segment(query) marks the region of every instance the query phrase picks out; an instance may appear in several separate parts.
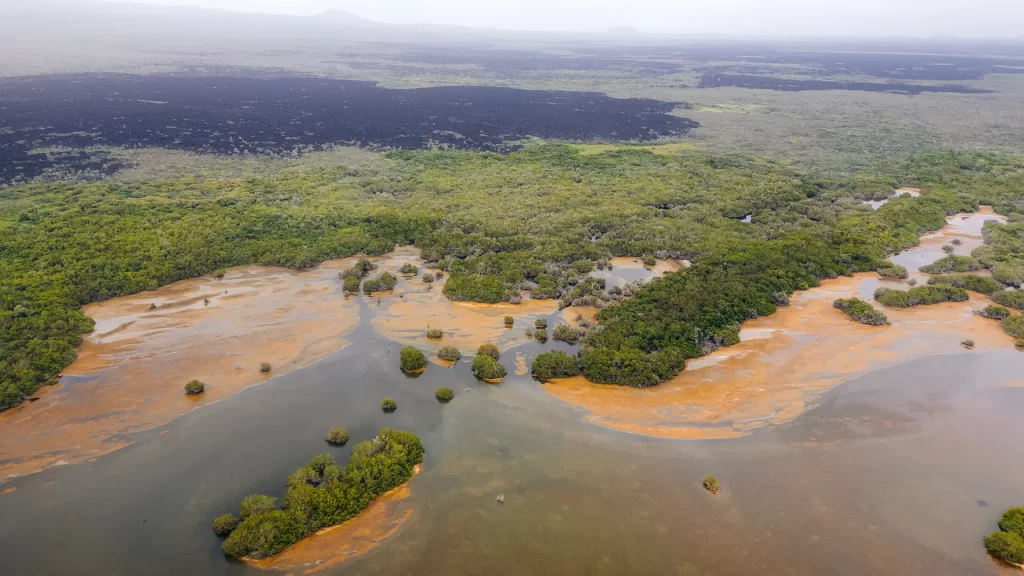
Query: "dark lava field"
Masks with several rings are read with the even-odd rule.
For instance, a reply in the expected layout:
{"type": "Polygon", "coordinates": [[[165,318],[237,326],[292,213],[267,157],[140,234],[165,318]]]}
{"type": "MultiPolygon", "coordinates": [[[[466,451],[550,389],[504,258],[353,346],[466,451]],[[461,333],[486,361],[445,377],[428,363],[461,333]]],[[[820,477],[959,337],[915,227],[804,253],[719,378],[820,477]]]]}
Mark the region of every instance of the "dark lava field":
{"type": "Polygon", "coordinates": [[[92,146],[161,147],[220,154],[271,154],[323,148],[333,144],[353,144],[375,148],[414,149],[442,145],[454,148],[502,152],[516,149],[516,142],[531,136],[559,140],[645,140],[682,135],[699,124],[669,114],[677,104],[644,99],[617,99],[596,93],[528,90],[490,87],[438,87],[406,90],[383,88],[370,82],[309,78],[276,78],[89,75],[12,78],[0,82],[0,182],[24,181],[40,175],[58,163],[68,167],[83,165],[109,172],[118,166],[77,154],[42,154],[33,150],[58,147],[79,148],[92,146]]]}

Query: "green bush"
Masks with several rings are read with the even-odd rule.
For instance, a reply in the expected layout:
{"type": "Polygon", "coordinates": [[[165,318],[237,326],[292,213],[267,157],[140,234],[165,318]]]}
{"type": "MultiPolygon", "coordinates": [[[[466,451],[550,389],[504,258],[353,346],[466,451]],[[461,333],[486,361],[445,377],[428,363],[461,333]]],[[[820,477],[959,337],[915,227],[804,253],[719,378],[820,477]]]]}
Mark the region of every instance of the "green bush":
{"type": "Polygon", "coordinates": [[[239,520],[232,514],[229,513],[216,517],[213,522],[213,532],[219,536],[227,536],[237,527],[239,520]]]}
{"type": "Polygon", "coordinates": [[[499,362],[489,355],[477,355],[474,359],[472,366],[473,374],[478,378],[487,380],[500,379],[505,377],[507,373],[506,369],[499,362]]]}
{"type": "Polygon", "coordinates": [[[715,494],[716,494],[722,489],[718,480],[715,476],[707,476],[703,478],[702,483],[705,489],[715,494]]]}
{"type": "Polygon", "coordinates": [[[999,522],[1000,531],[992,533],[984,539],[984,545],[989,554],[998,559],[1007,562],[1017,564],[1024,564],[1024,507],[1017,507],[1006,510],[999,522]]]}
{"type": "Polygon", "coordinates": [[[974,311],[974,314],[988,319],[1003,320],[1011,315],[1009,310],[1005,307],[994,305],[990,305],[982,309],[974,311]]]}
{"type": "Polygon", "coordinates": [[[426,358],[420,349],[410,346],[404,346],[400,352],[400,366],[403,371],[408,372],[417,372],[426,368],[427,362],[426,358]]]}
{"type": "Polygon", "coordinates": [[[1018,262],[1004,262],[995,265],[992,269],[992,278],[997,281],[1007,285],[1019,287],[1024,283],[1024,263],[1018,262]]]}
{"type": "Polygon", "coordinates": [[[276,508],[277,498],[265,495],[257,494],[251,494],[242,500],[240,508],[240,519],[243,521],[252,515],[256,515],[271,511],[276,508]]]}
{"type": "Polygon", "coordinates": [[[1024,290],[1018,289],[1016,290],[1004,290],[996,292],[991,295],[992,300],[1001,305],[1020,310],[1024,310],[1024,290]]]}
{"type": "Polygon", "coordinates": [[[562,341],[570,343],[576,343],[579,338],[579,333],[575,328],[564,323],[560,323],[554,328],[552,336],[555,341],[562,341]]]}
{"type": "Polygon", "coordinates": [[[514,324],[514,318],[511,316],[505,316],[504,319],[504,325],[507,327],[512,327],[514,324]]]}
{"type": "Polygon", "coordinates": [[[443,338],[444,334],[443,330],[439,329],[428,329],[426,333],[427,338],[432,339],[439,339],[443,338]]]}
{"type": "Polygon", "coordinates": [[[262,373],[268,373],[270,372],[272,368],[270,363],[266,362],[261,362],[259,366],[259,371],[262,373]]]}
{"type": "Polygon", "coordinates": [[[888,307],[905,308],[920,305],[926,305],[944,302],[961,302],[966,301],[970,298],[964,289],[938,284],[915,287],[906,291],[883,288],[877,289],[874,294],[874,298],[883,305],[888,307]]]}
{"type": "Polygon", "coordinates": [[[496,345],[490,343],[486,343],[479,346],[476,355],[479,356],[484,355],[489,356],[495,360],[500,360],[500,351],[496,345]]]}
{"type": "Polygon", "coordinates": [[[1004,290],[1004,287],[998,282],[991,278],[975,275],[947,275],[928,278],[928,285],[947,285],[988,295],[1004,290]]]}
{"type": "Polygon", "coordinates": [[[1017,315],[1015,316],[1010,316],[1002,320],[1001,325],[1004,331],[1011,336],[1017,339],[1024,339],[1024,315],[1017,315]]]}
{"type": "Polygon", "coordinates": [[[833,302],[833,306],[846,314],[851,318],[857,321],[865,324],[878,326],[883,325],[888,325],[889,322],[884,314],[876,310],[868,303],[857,298],[852,298],[848,299],[838,299],[833,302]]]}
{"type": "Polygon", "coordinates": [[[653,267],[657,264],[657,260],[654,256],[649,254],[642,255],[642,262],[644,266],[649,267],[653,267]]]}
{"type": "Polygon", "coordinates": [[[461,353],[459,349],[454,346],[447,345],[440,348],[438,352],[438,357],[443,360],[450,362],[457,362],[461,357],[461,353]]]}
{"type": "Polygon", "coordinates": [[[949,255],[931,264],[919,267],[919,271],[931,274],[942,274],[952,272],[969,272],[984,269],[985,267],[982,262],[972,257],[967,256],[949,255]]]}
{"type": "Polygon", "coordinates": [[[542,329],[546,329],[547,327],[547,320],[544,318],[539,318],[535,320],[534,324],[535,328],[542,329]]]}
{"type": "Polygon", "coordinates": [[[205,391],[205,387],[204,383],[196,379],[193,379],[186,384],[184,388],[187,395],[195,395],[203,393],[205,391]]]}
{"type": "Polygon", "coordinates": [[[352,276],[348,276],[343,281],[343,290],[347,291],[351,293],[357,293],[359,290],[361,282],[362,281],[360,277],[352,276]]]}
{"type": "Polygon", "coordinates": [[[321,455],[312,459],[309,464],[289,476],[281,509],[275,508],[276,499],[266,497],[272,502],[268,508],[263,500],[258,510],[251,509],[221,546],[228,557],[259,559],[271,556],[318,530],[341,523],[355,516],[380,495],[400,485],[412,476],[415,465],[422,461],[424,451],[419,438],[413,434],[384,428],[375,439],[357,444],[345,468],[338,467],[329,455],[321,455]]]}
{"type": "Polygon", "coordinates": [[[580,374],[579,362],[577,358],[569,355],[561,351],[556,350],[541,353],[535,359],[532,364],[531,369],[532,377],[540,381],[545,381],[560,378],[575,376],[580,374]]]}
{"type": "Polygon", "coordinates": [[[345,445],[349,439],[349,434],[346,428],[342,427],[335,427],[330,429],[324,439],[329,443],[335,445],[345,445]]]}
{"type": "Polygon", "coordinates": [[[435,392],[435,396],[438,401],[446,403],[451,401],[454,397],[454,393],[452,389],[447,387],[439,387],[435,392]]]}
{"type": "Polygon", "coordinates": [[[546,328],[539,328],[534,331],[534,338],[538,341],[542,343],[546,342],[548,339],[548,334],[546,328]]]}
{"type": "Polygon", "coordinates": [[[426,283],[431,283],[435,281],[435,277],[434,274],[430,273],[424,273],[422,276],[422,281],[426,283]]]}
{"type": "Polygon", "coordinates": [[[898,265],[885,261],[875,271],[881,276],[885,278],[900,280],[906,280],[909,276],[909,272],[904,266],[898,265]]]}
{"type": "Polygon", "coordinates": [[[1024,339],[1017,339],[1015,342],[1015,347],[1019,350],[1024,350],[1024,339]]]}
{"type": "Polygon", "coordinates": [[[589,260],[579,260],[571,263],[571,269],[575,272],[579,274],[587,274],[592,271],[594,267],[594,263],[589,260]]]}
{"type": "Polygon", "coordinates": [[[389,413],[393,412],[397,410],[397,403],[394,399],[390,398],[385,398],[382,402],[381,407],[383,411],[389,413]]]}
{"type": "Polygon", "coordinates": [[[418,267],[410,263],[405,263],[400,267],[398,271],[402,274],[409,275],[414,275],[418,273],[418,267]]]}

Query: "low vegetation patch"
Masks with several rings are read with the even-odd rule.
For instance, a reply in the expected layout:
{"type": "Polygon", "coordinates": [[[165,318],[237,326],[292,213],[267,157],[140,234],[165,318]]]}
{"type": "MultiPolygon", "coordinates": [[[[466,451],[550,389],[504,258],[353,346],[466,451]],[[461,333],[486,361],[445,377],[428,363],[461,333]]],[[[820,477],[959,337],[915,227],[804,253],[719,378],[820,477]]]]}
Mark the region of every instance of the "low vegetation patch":
{"type": "Polygon", "coordinates": [[[474,360],[472,367],[473,374],[478,378],[486,380],[494,380],[504,378],[507,373],[505,367],[492,357],[488,355],[477,355],[474,360]]]}
{"type": "Polygon", "coordinates": [[[562,351],[555,350],[542,353],[537,356],[533,362],[531,368],[531,373],[534,378],[539,381],[546,381],[558,378],[563,378],[580,375],[580,367],[578,358],[570,355],[562,351]]]}
{"type": "Polygon", "coordinates": [[[430,273],[424,273],[422,277],[422,281],[426,283],[431,283],[435,281],[435,277],[434,274],[430,273]]]}
{"type": "Polygon", "coordinates": [[[184,388],[187,395],[195,395],[203,393],[205,390],[205,384],[197,379],[193,379],[187,383],[184,388]]]}
{"type": "Polygon", "coordinates": [[[969,349],[973,349],[974,348],[976,344],[974,340],[972,339],[966,339],[961,342],[962,346],[969,349]]]}
{"type": "Polygon", "coordinates": [[[720,484],[718,480],[715,476],[707,476],[703,478],[702,483],[705,489],[715,494],[719,493],[721,489],[720,484]]]}
{"type": "Polygon", "coordinates": [[[439,329],[428,329],[426,333],[427,338],[432,339],[439,339],[443,338],[444,334],[443,330],[439,329]]]}
{"type": "Polygon", "coordinates": [[[562,341],[570,343],[576,343],[579,339],[579,334],[576,328],[564,323],[559,323],[554,329],[552,335],[553,339],[557,341],[562,341]]]}
{"type": "Polygon", "coordinates": [[[397,283],[397,279],[391,274],[385,271],[378,278],[364,281],[363,284],[363,290],[366,295],[369,295],[376,292],[385,292],[393,290],[397,283]]]}
{"type": "Polygon", "coordinates": [[[418,272],[418,267],[412,264],[407,262],[402,265],[399,269],[399,273],[407,275],[416,275],[418,272]]]}
{"type": "Polygon", "coordinates": [[[968,275],[947,275],[928,278],[928,285],[945,285],[963,289],[988,295],[1004,290],[1004,286],[993,279],[988,277],[966,274],[968,275]]]}
{"type": "Polygon", "coordinates": [[[507,327],[512,327],[514,324],[514,318],[511,316],[505,316],[504,319],[504,325],[507,327]]]}
{"type": "Polygon", "coordinates": [[[349,433],[347,429],[343,427],[334,427],[329,430],[325,437],[325,441],[333,445],[343,446],[349,441],[349,433]]]}
{"type": "Polygon", "coordinates": [[[535,320],[534,324],[535,328],[540,329],[546,329],[547,327],[547,320],[544,318],[539,318],[535,320]]]}
{"type": "Polygon", "coordinates": [[[439,387],[435,392],[435,396],[438,401],[445,403],[450,402],[454,397],[454,393],[452,389],[448,387],[439,387]]]}
{"type": "Polygon", "coordinates": [[[422,351],[412,346],[404,346],[400,352],[400,367],[405,372],[418,372],[424,370],[428,364],[425,356],[422,351]]]}
{"type": "Polygon", "coordinates": [[[886,307],[905,308],[921,305],[935,304],[945,302],[964,302],[970,298],[964,289],[943,285],[927,285],[911,288],[907,291],[884,288],[880,288],[875,291],[874,298],[886,307]]]}
{"type": "Polygon", "coordinates": [[[548,331],[544,328],[539,328],[534,331],[534,337],[538,342],[545,343],[548,339],[548,331]]]}
{"type": "Polygon", "coordinates": [[[1004,331],[1011,336],[1017,339],[1024,339],[1024,315],[1017,315],[1015,316],[1009,316],[1001,321],[1001,325],[1004,331]]]}
{"type": "Polygon", "coordinates": [[[213,532],[219,536],[226,537],[237,527],[239,520],[232,514],[229,513],[216,517],[213,522],[213,532]]]}
{"type": "Polygon", "coordinates": [[[838,299],[833,302],[833,306],[846,314],[851,318],[859,322],[870,325],[878,326],[890,324],[887,318],[882,312],[874,309],[869,303],[857,298],[851,298],[849,299],[838,299]]]}
{"type": "Polygon", "coordinates": [[[1003,515],[998,524],[1000,530],[992,533],[984,538],[984,545],[989,554],[995,558],[1004,562],[1015,564],[1024,564],[1024,507],[1015,507],[1007,510],[1003,515]]]}
{"type": "Polygon", "coordinates": [[[275,498],[257,495],[247,497],[242,504],[242,522],[226,532],[230,534],[222,545],[224,553],[231,558],[259,559],[272,556],[320,529],[339,524],[354,517],[382,494],[404,483],[412,476],[415,466],[422,461],[424,450],[419,438],[415,434],[384,428],[374,439],[358,443],[344,468],[337,466],[329,453],[316,456],[307,465],[288,477],[283,506],[278,510],[275,498]],[[250,498],[260,501],[258,507],[246,506],[250,498]]]}
{"type": "Polygon", "coordinates": [[[397,403],[394,399],[390,398],[385,398],[382,402],[381,407],[383,411],[387,413],[391,413],[397,410],[397,403]]]}
{"type": "Polygon", "coordinates": [[[890,262],[886,261],[875,270],[881,277],[897,280],[906,280],[909,276],[908,270],[903,266],[894,264],[890,262]]]}
{"type": "Polygon", "coordinates": [[[991,295],[992,300],[1001,305],[1013,308],[1019,310],[1024,310],[1024,290],[1019,289],[1015,290],[1004,290],[996,292],[991,295]]]}
{"type": "Polygon", "coordinates": [[[998,305],[989,305],[982,309],[976,310],[975,309],[974,314],[984,318],[998,320],[1003,320],[1011,315],[1010,311],[1006,308],[998,305]]]}
{"type": "Polygon", "coordinates": [[[930,274],[943,274],[953,272],[967,272],[980,270],[986,267],[980,260],[968,256],[948,255],[931,264],[919,267],[919,271],[930,274]]]}
{"type": "Polygon", "coordinates": [[[272,368],[270,363],[268,362],[261,362],[259,366],[259,371],[262,373],[268,373],[270,372],[272,368]]]}
{"type": "Polygon", "coordinates": [[[657,260],[654,256],[649,254],[646,254],[641,257],[642,262],[645,267],[653,267],[657,264],[657,260]]]}
{"type": "Polygon", "coordinates": [[[992,269],[992,278],[1001,283],[1012,286],[1017,287],[1024,285],[1024,263],[1018,262],[1004,262],[995,265],[992,269]]]}
{"type": "Polygon", "coordinates": [[[450,362],[457,362],[461,357],[461,351],[455,346],[446,345],[440,348],[438,352],[438,357],[443,360],[450,362]]]}
{"type": "Polygon", "coordinates": [[[476,355],[479,356],[484,355],[489,356],[496,361],[500,359],[500,351],[496,345],[490,343],[486,343],[479,346],[476,355]]]}

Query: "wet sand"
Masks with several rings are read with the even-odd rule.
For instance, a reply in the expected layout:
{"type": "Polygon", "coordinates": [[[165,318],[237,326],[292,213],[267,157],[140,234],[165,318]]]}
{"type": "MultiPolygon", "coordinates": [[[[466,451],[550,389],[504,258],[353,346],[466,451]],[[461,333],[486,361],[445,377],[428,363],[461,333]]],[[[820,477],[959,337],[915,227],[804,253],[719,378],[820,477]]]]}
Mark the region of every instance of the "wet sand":
{"type": "MultiPolygon", "coordinates": [[[[312,574],[342,563],[356,556],[366,553],[397,532],[413,513],[412,508],[402,508],[401,503],[411,495],[410,478],[406,483],[381,495],[365,510],[352,519],[341,524],[323,529],[270,558],[258,560],[244,560],[247,565],[290,573],[312,574]]],[[[420,471],[422,466],[418,465],[414,468],[413,479],[420,471]]]]}
{"type": "Polygon", "coordinates": [[[315,269],[299,272],[281,268],[250,266],[230,269],[221,280],[209,276],[175,283],[156,290],[87,305],[82,311],[96,320],[95,331],[86,337],[75,362],[65,370],[59,386],[41,389],[37,400],[0,414],[0,478],[28,474],[56,464],[75,463],[110,452],[132,442],[125,434],[157,427],[195,408],[226,398],[245,388],[321,359],[346,345],[345,336],[359,324],[359,302],[344,298],[337,272],[351,266],[355,258],[327,262],[315,269]],[[183,385],[195,377],[207,385],[203,395],[185,396],[183,385]],[[271,373],[260,373],[259,364],[265,361],[272,365],[271,373]]]}
{"type": "MultiPolygon", "coordinates": [[[[823,281],[820,287],[794,294],[791,306],[742,325],[741,343],[688,363],[687,369],[672,380],[648,389],[593,384],[581,377],[556,381],[543,385],[548,394],[588,410],[588,420],[616,430],[667,438],[727,438],[742,435],[759,426],[789,422],[802,413],[823,391],[863,373],[927,355],[965,352],[959,342],[968,337],[976,341],[975,350],[1012,349],[1014,341],[1000,329],[999,323],[974,316],[972,311],[992,303],[986,296],[971,293],[970,302],[948,303],[904,309],[883,309],[892,325],[884,328],[856,323],[831,306],[834,299],[856,296],[869,302],[878,286],[907,288],[905,284],[884,280],[871,273],[823,281]]],[[[990,209],[975,216],[959,215],[949,218],[949,225],[906,254],[913,258],[918,249],[927,252],[956,236],[980,242],[980,225],[991,216],[990,209]]]]}

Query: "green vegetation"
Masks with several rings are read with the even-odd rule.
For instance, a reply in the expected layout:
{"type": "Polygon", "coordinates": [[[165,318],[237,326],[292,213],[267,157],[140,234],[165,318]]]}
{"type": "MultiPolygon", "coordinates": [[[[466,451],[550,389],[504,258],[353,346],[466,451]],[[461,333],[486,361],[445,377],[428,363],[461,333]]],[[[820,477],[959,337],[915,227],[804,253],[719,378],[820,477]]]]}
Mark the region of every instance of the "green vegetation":
{"type": "Polygon", "coordinates": [[[534,324],[535,328],[540,329],[546,329],[547,327],[547,320],[544,318],[539,318],[535,320],[534,324]]]}
{"type": "Polygon", "coordinates": [[[535,339],[539,342],[543,343],[548,340],[548,331],[544,328],[539,328],[534,331],[533,335],[535,339]]]}
{"type": "Polygon", "coordinates": [[[426,283],[431,283],[435,281],[435,277],[434,274],[430,273],[424,273],[422,276],[422,281],[426,283]]]}
{"type": "Polygon", "coordinates": [[[1001,263],[994,266],[991,270],[993,279],[1008,285],[1019,287],[1024,285],[1024,263],[1016,262],[1001,263]]]}
{"type": "Polygon", "coordinates": [[[1001,561],[1016,564],[1024,564],[1024,507],[1016,507],[1006,510],[998,524],[1000,530],[992,533],[984,538],[984,545],[989,554],[1001,561]]]}
{"type": "Polygon", "coordinates": [[[996,305],[989,305],[982,309],[974,311],[974,314],[988,319],[1003,320],[1011,315],[1010,311],[1004,307],[996,305]]]}
{"type": "Polygon", "coordinates": [[[572,263],[570,267],[572,271],[578,274],[587,274],[594,269],[594,263],[590,260],[583,259],[585,260],[578,260],[572,263]]]}
{"type": "Polygon", "coordinates": [[[405,372],[418,372],[424,370],[428,364],[425,356],[422,351],[412,346],[404,346],[400,352],[400,368],[405,372]]]}
{"type": "Polygon", "coordinates": [[[254,496],[247,497],[242,504],[242,522],[235,527],[221,547],[228,557],[257,559],[272,556],[316,531],[348,520],[366,508],[377,497],[407,481],[423,458],[424,450],[419,438],[415,434],[383,428],[375,439],[358,443],[344,468],[337,466],[330,455],[324,454],[313,458],[307,466],[299,469],[288,478],[286,491],[280,510],[276,506],[276,498],[259,495],[260,505],[256,507],[246,505],[254,496]]]}
{"type": "MultiPolygon", "coordinates": [[[[574,262],[640,254],[690,259],[693,267],[654,280],[598,314],[602,330],[589,336],[583,351],[583,372],[594,381],[644,386],[666,379],[683,367],[683,361],[735,341],[739,323],[772,312],[792,291],[817,285],[819,279],[878,269],[888,254],[916,245],[920,234],[943,226],[946,216],[988,204],[1004,215],[1019,214],[1024,187],[1024,164],[1018,159],[985,153],[938,151],[892,154],[890,159],[859,167],[857,172],[817,176],[769,159],[701,151],[662,155],[630,147],[587,156],[566,145],[535,144],[508,155],[444,151],[393,151],[358,166],[321,165],[297,161],[254,173],[204,171],[152,181],[109,180],[90,183],[38,183],[0,189],[0,409],[16,405],[41,385],[55,382],[94,323],[78,311],[84,304],[141,291],[237,265],[260,264],[307,268],[324,260],[358,254],[378,255],[413,242],[428,260],[449,275],[443,292],[451,299],[484,302],[517,301],[521,290],[530,290],[536,298],[598,299],[589,280],[572,268],[574,262]],[[890,190],[900,184],[924,188],[921,198],[897,197],[874,212],[857,198],[866,191],[890,190]],[[736,219],[754,213],[749,225],[736,219]]],[[[1016,261],[1012,224],[984,228],[993,242],[975,257],[985,264],[1016,261]]],[[[385,271],[378,280],[363,279],[363,292],[392,289],[395,277],[385,271]]]]}
{"type": "Polygon", "coordinates": [[[418,267],[411,263],[406,262],[398,269],[399,273],[406,275],[416,275],[418,272],[418,267]]]}
{"type": "Polygon", "coordinates": [[[397,410],[397,403],[394,399],[390,398],[385,398],[382,402],[381,407],[383,411],[387,413],[391,413],[397,410]]]}
{"type": "Polygon", "coordinates": [[[361,279],[357,277],[353,276],[348,276],[343,281],[343,290],[350,293],[358,293],[361,283],[361,279]]]}
{"type": "Polygon", "coordinates": [[[988,295],[1004,290],[1003,285],[991,278],[975,275],[952,275],[931,277],[927,280],[929,285],[944,285],[951,286],[988,295]]]}
{"type": "Polygon", "coordinates": [[[976,258],[965,256],[949,255],[931,264],[922,266],[918,269],[922,272],[932,274],[941,274],[953,272],[966,272],[980,270],[985,268],[984,264],[976,258]]]}
{"type": "Polygon", "coordinates": [[[277,504],[277,498],[265,495],[253,494],[244,498],[240,506],[240,515],[242,522],[251,516],[262,514],[274,510],[277,504]]]}
{"type": "Polygon", "coordinates": [[[1001,321],[1001,325],[1004,331],[1011,336],[1017,339],[1024,339],[1024,315],[1017,315],[1015,316],[1009,316],[1001,321]]]}
{"type": "Polygon", "coordinates": [[[703,478],[702,483],[705,489],[715,494],[719,493],[721,489],[720,484],[718,480],[715,476],[707,476],[703,478]]]}
{"type": "Polygon", "coordinates": [[[213,522],[213,532],[219,536],[227,536],[237,527],[239,520],[232,514],[229,513],[216,517],[213,522]]]}
{"type": "Polygon", "coordinates": [[[1001,305],[1020,310],[1024,310],[1024,289],[1018,289],[1016,290],[1009,290],[997,291],[991,295],[992,300],[1001,305]]]}
{"type": "Polygon", "coordinates": [[[479,346],[476,355],[479,356],[485,355],[490,357],[495,360],[500,360],[500,351],[496,345],[490,343],[486,343],[479,346]]]}
{"type": "Polygon", "coordinates": [[[366,295],[370,295],[377,292],[385,292],[393,290],[398,280],[391,274],[385,271],[378,278],[364,281],[363,284],[363,290],[366,295]]]}
{"type": "Polygon", "coordinates": [[[429,329],[425,332],[428,339],[439,339],[443,338],[444,334],[443,330],[439,329],[429,329]]]}
{"type": "Polygon", "coordinates": [[[435,396],[438,401],[445,403],[450,402],[454,397],[454,393],[452,389],[447,387],[439,387],[435,392],[435,396]]]}
{"type": "Polygon", "coordinates": [[[272,369],[271,364],[267,362],[261,362],[259,366],[259,371],[262,373],[269,373],[272,369]]]}
{"type": "Polygon", "coordinates": [[[645,267],[654,267],[657,262],[655,256],[648,254],[642,255],[642,262],[645,267]]]}
{"type": "Polygon", "coordinates": [[[345,445],[349,439],[349,434],[347,429],[343,427],[334,427],[329,430],[325,437],[325,441],[334,445],[345,445]]]}
{"type": "Polygon", "coordinates": [[[890,262],[886,261],[875,270],[881,277],[899,280],[906,280],[909,276],[908,270],[903,266],[894,264],[890,262]]]}
{"type": "Polygon", "coordinates": [[[187,395],[195,395],[203,393],[205,390],[205,384],[197,379],[193,379],[187,383],[184,388],[187,395]]]}
{"type": "Polygon", "coordinates": [[[507,327],[512,327],[514,324],[514,318],[511,316],[505,316],[504,319],[504,325],[507,327]]]}
{"type": "Polygon", "coordinates": [[[450,362],[456,362],[460,360],[461,356],[461,351],[455,346],[446,345],[440,348],[437,355],[441,359],[450,362]]]}
{"type": "Polygon", "coordinates": [[[849,299],[838,299],[833,302],[833,306],[846,314],[851,318],[859,322],[870,325],[880,326],[889,324],[887,317],[881,312],[874,309],[869,303],[854,297],[849,299]]]}
{"type": "Polygon", "coordinates": [[[883,288],[876,289],[873,297],[880,303],[888,307],[903,308],[947,302],[964,302],[970,298],[964,289],[946,285],[938,284],[915,287],[906,291],[883,288]]]}
{"type": "Polygon", "coordinates": [[[1019,339],[1015,341],[1015,348],[1019,350],[1024,350],[1024,339],[1019,339]]]}
{"type": "Polygon", "coordinates": [[[541,353],[534,360],[531,367],[531,373],[534,378],[540,381],[546,381],[554,379],[575,376],[580,374],[579,360],[575,357],[569,355],[561,351],[556,350],[541,353]]]}
{"type": "Polygon", "coordinates": [[[553,339],[557,341],[562,341],[570,343],[576,343],[579,339],[580,336],[576,328],[564,323],[559,323],[554,329],[552,335],[553,339]]]}
{"type": "Polygon", "coordinates": [[[506,369],[499,362],[489,355],[482,354],[476,356],[472,365],[473,374],[478,378],[486,380],[494,380],[504,378],[507,373],[506,369]]]}

